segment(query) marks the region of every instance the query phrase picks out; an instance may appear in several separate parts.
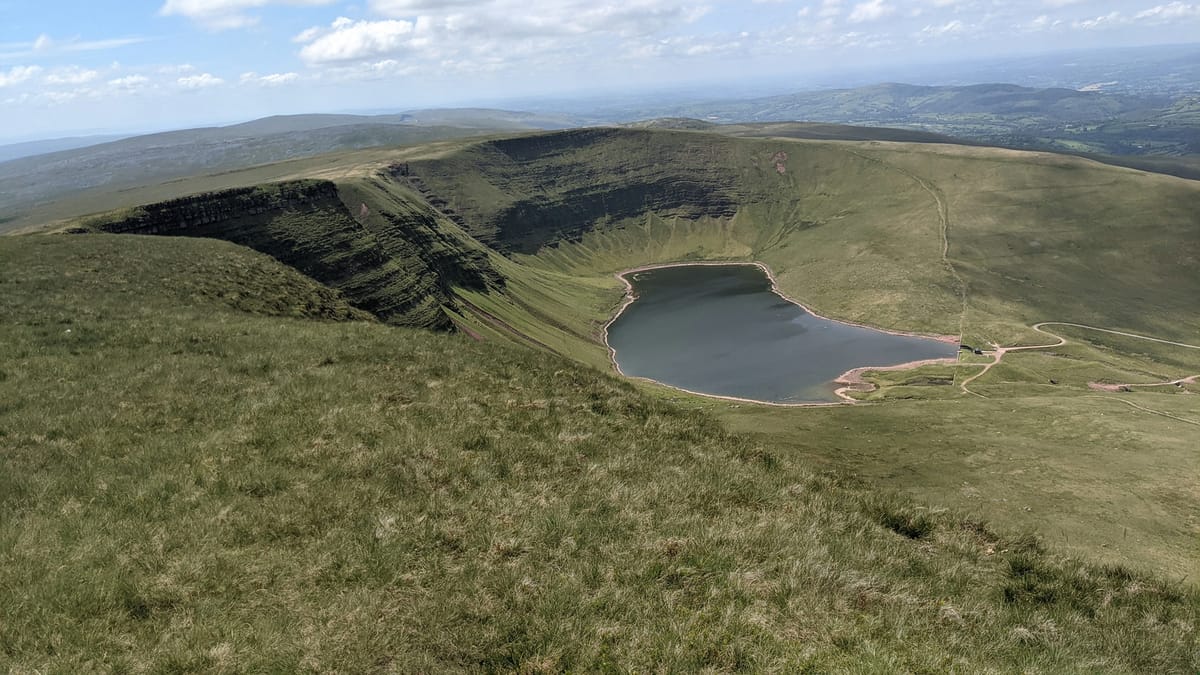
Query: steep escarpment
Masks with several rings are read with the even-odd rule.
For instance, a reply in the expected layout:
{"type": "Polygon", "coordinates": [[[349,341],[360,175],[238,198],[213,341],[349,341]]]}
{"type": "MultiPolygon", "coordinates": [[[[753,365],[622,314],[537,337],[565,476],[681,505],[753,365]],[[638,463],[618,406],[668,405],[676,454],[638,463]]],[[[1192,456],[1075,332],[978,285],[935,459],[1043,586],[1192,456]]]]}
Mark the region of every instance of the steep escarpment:
{"type": "Polygon", "coordinates": [[[381,247],[394,258],[407,261],[419,261],[435,274],[437,286],[449,296],[455,287],[478,291],[504,287],[505,279],[490,263],[486,249],[449,222],[415,194],[383,176],[346,182],[338,186],[339,197],[348,208],[355,211],[358,222],[375,236],[381,247]]]}
{"type": "Polygon", "coordinates": [[[450,157],[410,163],[396,172],[425,194],[431,204],[454,216],[474,237],[507,253],[535,253],[544,246],[561,241],[577,241],[599,223],[611,223],[652,213],[662,217],[680,217],[690,219],[732,217],[743,203],[755,201],[758,196],[741,181],[737,142],[717,137],[623,129],[585,129],[496,140],[480,144],[450,157]]]}
{"type": "Polygon", "coordinates": [[[938,201],[915,171],[900,169],[871,155],[871,148],[861,145],[809,142],[778,138],[742,139],[688,131],[634,129],[589,129],[521,136],[471,144],[458,150],[394,165],[395,180],[411,184],[432,205],[474,237],[522,264],[572,276],[601,275],[646,264],[691,260],[757,260],[770,265],[782,287],[820,311],[856,321],[897,329],[948,333],[956,328],[963,305],[958,284],[941,261],[942,242],[938,201]]]}
{"type": "Polygon", "coordinates": [[[393,210],[379,211],[364,202],[355,202],[353,213],[338,184],[312,180],[263,185],[185,197],[87,220],[86,227],[116,233],[215,238],[233,242],[267,254],[326,285],[342,292],[354,306],[369,312],[390,324],[442,329],[453,327],[441,307],[454,305],[453,288],[457,285],[479,290],[504,283],[484,255],[451,236],[439,233],[439,218],[423,204],[402,208],[402,201],[391,204],[393,210]]]}

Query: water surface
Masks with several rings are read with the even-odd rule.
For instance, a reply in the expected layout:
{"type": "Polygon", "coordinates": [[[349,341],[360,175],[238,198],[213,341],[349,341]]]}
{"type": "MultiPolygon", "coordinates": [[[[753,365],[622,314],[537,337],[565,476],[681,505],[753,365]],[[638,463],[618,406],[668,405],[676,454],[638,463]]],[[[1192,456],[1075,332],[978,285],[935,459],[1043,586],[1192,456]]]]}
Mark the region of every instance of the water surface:
{"type": "Polygon", "coordinates": [[[699,393],[781,403],[837,401],[833,380],[853,367],[894,365],[920,360],[955,356],[956,345],[925,338],[896,335],[819,318],[773,292],[771,284],[763,269],[750,265],[693,265],[653,269],[626,274],[637,297],[608,328],[608,340],[620,368],[627,375],[647,378],[699,393]]]}

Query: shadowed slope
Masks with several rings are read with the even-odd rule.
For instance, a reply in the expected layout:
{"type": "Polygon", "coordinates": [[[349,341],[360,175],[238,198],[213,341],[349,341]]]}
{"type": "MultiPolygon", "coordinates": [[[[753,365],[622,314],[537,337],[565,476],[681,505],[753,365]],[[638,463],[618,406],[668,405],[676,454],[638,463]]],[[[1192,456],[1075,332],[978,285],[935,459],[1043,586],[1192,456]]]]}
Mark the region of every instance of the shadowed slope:
{"type": "Polygon", "coordinates": [[[350,182],[342,188],[326,180],[274,184],[193,196],[88,219],[85,226],[109,232],[219,238],[259,250],[345,294],[353,304],[392,324],[445,329],[452,326],[441,306],[453,306],[452,286],[485,289],[491,284],[502,285],[502,279],[488,263],[486,255],[461,238],[441,231],[435,214],[415,200],[397,200],[368,207],[360,187],[350,182]]]}
{"type": "Polygon", "coordinates": [[[457,219],[467,231],[526,264],[581,275],[598,275],[643,264],[692,259],[756,259],[771,265],[785,290],[823,313],[885,327],[958,334],[961,327],[972,340],[1007,340],[1036,320],[1061,319],[1181,336],[1196,330],[1200,278],[1191,271],[1200,254],[1200,184],[1061,156],[948,145],[724,138],[697,132],[608,129],[537,135],[473,145],[443,158],[412,162],[409,169],[432,203],[457,219]]]}

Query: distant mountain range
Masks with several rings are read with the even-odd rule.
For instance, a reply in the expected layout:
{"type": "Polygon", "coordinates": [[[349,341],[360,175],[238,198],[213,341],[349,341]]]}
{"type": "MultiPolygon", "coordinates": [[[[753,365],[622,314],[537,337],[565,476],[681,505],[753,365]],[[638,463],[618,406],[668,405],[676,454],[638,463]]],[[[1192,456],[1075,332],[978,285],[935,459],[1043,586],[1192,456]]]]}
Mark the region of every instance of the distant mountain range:
{"type": "Polygon", "coordinates": [[[528,112],[486,109],[434,109],[383,115],[299,115],[270,117],[235,125],[165,132],[72,148],[90,139],[65,139],[5,146],[9,154],[58,147],[57,151],[0,162],[0,219],[69,194],[101,189],[117,189],[339,151],[401,145],[492,133],[634,123],[682,128],[798,121],[835,125],[824,129],[812,124],[788,128],[727,128],[727,133],[742,135],[796,135],[825,138],[875,138],[924,142],[968,142],[1096,156],[1146,156],[1145,161],[1119,163],[1191,177],[1200,175],[1200,95],[1142,95],[1057,88],[1037,89],[1002,83],[962,86],[924,86],[890,83],[857,88],[807,92],[759,98],[675,105],[660,103],[604,109],[590,115],[552,111],[528,112]],[[840,124],[861,127],[896,127],[885,132],[848,129],[840,124]]]}
{"type": "Polygon", "coordinates": [[[1156,94],[1136,95],[1094,90],[1084,91],[1061,88],[1031,88],[1008,84],[987,84],[964,86],[925,86],[891,83],[856,88],[806,92],[744,100],[719,100],[679,105],[661,104],[607,111],[599,119],[693,118],[721,124],[756,122],[802,121],[914,129],[995,145],[1088,154],[1117,155],[1156,154],[1178,156],[1200,153],[1200,93],[1179,95],[1156,94]]]}
{"type": "Polygon", "coordinates": [[[0,163],[0,211],[22,209],[71,193],[101,188],[115,189],[338,151],[402,145],[490,133],[571,127],[573,122],[560,117],[498,110],[457,109],[453,110],[429,110],[380,116],[314,114],[269,117],[230,126],[198,128],[150,134],[19,158],[0,163]]]}
{"type": "Polygon", "coordinates": [[[31,156],[86,147],[117,140],[127,137],[127,135],[117,135],[99,135],[71,137],[29,141],[0,145],[0,162],[31,156]]]}

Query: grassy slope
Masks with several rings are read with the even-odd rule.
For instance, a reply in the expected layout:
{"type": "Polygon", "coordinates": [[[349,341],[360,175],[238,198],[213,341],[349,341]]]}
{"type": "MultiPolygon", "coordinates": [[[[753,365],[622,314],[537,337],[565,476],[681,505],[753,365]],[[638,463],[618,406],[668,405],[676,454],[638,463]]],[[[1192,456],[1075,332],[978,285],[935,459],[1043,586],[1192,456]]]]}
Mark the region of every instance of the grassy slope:
{"type": "Polygon", "coordinates": [[[1082,670],[1193,672],[1200,599],[1192,592],[1113,567],[1099,568],[1045,554],[1029,539],[999,537],[974,522],[808,471],[800,453],[729,435],[708,415],[667,405],[624,381],[536,352],[383,326],[360,318],[339,297],[260,255],[212,240],[89,235],[0,240],[0,334],[6,347],[0,382],[0,664],[16,670],[379,670],[405,672],[453,669],[839,669],[996,672],[1082,670]]]}
{"type": "MultiPolygon", "coordinates": [[[[508,235],[496,235],[514,220],[512,214],[544,208],[555,216],[542,222],[544,232],[554,234],[556,227],[598,225],[533,257],[515,256],[521,263],[574,276],[597,277],[640,264],[689,259],[761,259],[774,267],[784,289],[822,311],[845,318],[887,326],[946,332],[957,331],[959,302],[952,278],[943,266],[925,264],[940,251],[936,205],[916,181],[840,144],[732,139],[685,132],[626,131],[583,145],[568,139],[561,148],[552,145],[532,160],[507,155],[489,143],[446,158],[412,164],[433,195],[444,199],[475,228],[471,232],[505,247],[508,235]],[[801,266],[809,277],[823,280],[820,288],[790,277],[801,266]],[[783,174],[776,171],[775,158],[780,151],[788,153],[783,174]],[[624,188],[628,184],[648,186],[640,192],[624,188]]],[[[519,253],[530,238],[520,231],[511,236],[519,253]]]]}
{"type": "Polygon", "coordinates": [[[42,204],[81,194],[93,199],[149,183],[228,171],[344,150],[401,146],[512,130],[514,125],[503,123],[488,129],[481,127],[416,126],[390,123],[391,117],[380,123],[369,117],[316,119],[305,116],[261,119],[244,125],[178,131],[134,137],[88,147],[0,163],[0,210],[24,213],[42,204]]]}
{"type": "MultiPolygon", "coordinates": [[[[1184,340],[1199,331],[1200,278],[1190,272],[1200,253],[1195,213],[1200,212],[1200,184],[1061,156],[958,146],[729,139],[688,132],[628,131],[590,139],[548,136],[521,154],[490,143],[412,166],[430,193],[463,218],[470,233],[516,251],[514,259],[529,267],[596,279],[635,265],[690,259],[758,259],[770,264],[785,291],[826,314],[886,327],[958,334],[976,342],[1036,339],[1025,327],[1039,320],[1078,321],[1184,340]],[[539,237],[549,243],[532,256],[519,254],[535,239],[513,215],[532,212],[541,226],[539,237]],[[942,259],[943,233],[949,238],[949,267],[942,259]],[[779,151],[788,154],[781,174],[774,165],[779,151]],[[729,199],[737,201],[733,214],[722,213],[729,199]],[[629,183],[645,186],[631,200],[629,183]],[[697,206],[688,200],[693,191],[702,195],[697,206]],[[963,282],[969,297],[963,317],[963,282]]],[[[612,305],[608,300],[591,310],[600,315],[612,305]]]]}
{"type": "MultiPolygon", "coordinates": [[[[546,157],[493,143],[457,153],[455,144],[332,157],[329,164],[294,163],[221,178],[230,181],[308,172],[339,179],[352,209],[362,200],[378,212],[411,209],[412,190],[374,176],[389,161],[409,161],[435,189],[438,169],[459,192],[443,194],[460,215],[483,222],[519,200],[568,215],[575,226],[597,217],[600,228],[531,256],[486,254],[507,281],[504,294],[455,289],[458,307],[450,318],[478,336],[550,350],[596,367],[608,368],[608,354],[599,341],[600,329],[620,301],[621,288],[611,271],[645,263],[694,259],[760,259],[773,266],[785,291],[828,315],[897,328],[956,333],[961,321],[968,343],[1035,344],[1052,340],[1026,328],[1037,320],[1080,321],[1194,342],[1200,279],[1190,271],[1197,256],[1197,184],[1056,156],[948,146],[719,139],[697,133],[604,133],[599,144],[561,147],[546,157]],[[733,216],[689,218],[707,207],[696,179],[724,181],[720,190],[745,201],[733,216]],[[938,196],[946,208],[951,259],[968,288],[967,311],[963,314],[958,282],[941,262],[938,196]],[[698,203],[672,204],[675,185],[698,203]],[[789,154],[783,175],[772,162],[780,149],[789,154]],[[641,213],[645,204],[659,204],[658,213],[641,213]],[[651,187],[630,191],[630,181],[651,187]]],[[[798,424],[793,413],[716,406],[738,430],[769,431],[775,444],[808,447],[811,459],[871,476],[884,485],[927,495],[1009,526],[1033,525],[1077,553],[1186,576],[1195,568],[1200,475],[1186,442],[1193,428],[1120,403],[1092,398],[1087,382],[1152,382],[1200,372],[1194,351],[1065,328],[1073,344],[1060,349],[1012,354],[971,389],[1005,403],[968,403],[954,384],[977,368],[932,368],[877,377],[884,389],[866,397],[875,400],[920,399],[934,402],[915,409],[933,424],[898,424],[896,411],[860,410],[854,427],[868,431],[852,455],[840,451],[846,425],[820,412],[821,426],[798,424]],[[990,454],[1030,466],[1056,463],[1056,470],[1036,471],[976,461],[990,454]],[[1021,453],[992,452],[1012,428],[1021,453]],[[1101,415],[1117,440],[1106,442],[1091,432],[1101,415]],[[1107,479],[1095,466],[1124,466],[1119,480],[1107,479]],[[929,461],[925,449],[945,444],[956,450],[929,461]],[[988,499],[975,494],[980,485],[997,488],[988,499]],[[1043,433],[1052,424],[1066,425],[1063,434],[1043,433]],[[1039,507],[1052,501],[1061,506],[1053,512],[1039,507]]],[[[1109,396],[1189,419],[1200,419],[1184,389],[1109,396]]],[[[464,233],[442,218],[437,227],[462,242],[464,233]]]]}
{"type": "MultiPolygon", "coordinates": [[[[595,335],[620,298],[620,285],[609,273],[636,265],[688,259],[758,259],[772,265],[785,292],[828,315],[901,329],[956,333],[961,320],[967,343],[1036,344],[1054,341],[1027,328],[1038,320],[1076,321],[1194,343],[1200,330],[1200,279],[1193,270],[1200,253],[1200,185],[1060,156],[946,146],[771,140],[715,144],[706,159],[741,168],[741,190],[768,197],[728,218],[686,219],[667,213],[613,221],[595,214],[599,228],[506,266],[511,297],[496,299],[488,311],[577,360],[603,366],[608,356],[595,342],[564,338],[516,304],[520,301],[571,324],[574,335],[595,335]],[[950,260],[968,288],[965,313],[958,294],[960,286],[942,262],[938,199],[945,205],[950,260]],[[789,153],[785,175],[776,174],[771,159],[780,148],[789,153]],[[528,293],[521,284],[532,271],[549,282],[528,293]]],[[[1064,327],[1070,346],[1041,352],[1014,352],[972,388],[996,401],[966,400],[954,384],[977,368],[934,368],[877,377],[886,388],[869,399],[928,401],[839,411],[786,411],[704,402],[739,430],[768,433],[768,441],[800,449],[810,460],[870,476],[881,484],[982,514],[1009,526],[1034,526],[1080,554],[1153,568],[1191,579],[1195,570],[1200,476],[1191,447],[1194,427],[1104,399],[1126,398],[1149,408],[1200,421],[1190,388],[1095,397],[1087,382],[1153,382],[1200,373],[1200,353],[1064,327]]],[[[497,213],[475,207],[534,193],[553,203],[605,182],[600,167],[613,162],[615,175],[648,175],[631,142],[586,152],[574,151],[533,159],[533,176],[559,171],[554,185],[521,183],[508,194],[500,181],[521,173],[522,163],[472,170],[477,163],[498,161],[492,151],[445,160],[467,196],[479,195],[474,204],[440,193],[459,214],[487,223],[497,213]]],[[[647,164],[684,162],[696,134],[659,134],[647,164]]],[[[437,162],[417,170],[436,191],[437,162]]],[[[679,398],[673,391],[649,388],[664,397],[679,398]]]]}
{"type": "MultiPolygon", "coordinates": [[[[890,165],[924,178],[946,198],[950,223],[950,257],[968,281],[971,311],[1031,323],[1041,320],[1059,320],[1113,327],[1184,341],[1200,333],[1200,276],[1190,273],[1200,256],[1200,183],[1055,156],[969,148],[952,155],[927,151],[923,146],[884,146],[867,152],[890,165]]],[[[993,337],[988,320],[973,320],[973,329],[984,338],[993,337]]]]}
{"type": "Polygon", "coordinates": [[[10,207],[0,208],[0,233],[43,231],[61,226],[82,216],[168,200],[198,193],[231,189],[271,182],[311,178],[338,179],[368,175],[392,162],[403,161],[409,158],[433,155],[459,147],[462,142],[447,141],[417,146],[338,152],[248,167],[194,175],[120,189],[105,188],[70,194],[49,202],[40,203],[26,210],[15,210],[10,207]]]}
{"type": "MultiPolygon", "coordinates": [[[[803,93],[743,101],[709,102],[643,112],[645,116],[663,114],[728,122],[744,127],[748,123],[787,123],[796,120],[912,128],[993,145],[1104,156],[1119,164],[1129,160],[1140,161],[1132,155],[1174,155],[1196,160],[1197,118],[1194,96],[1127,95],[1110,92],[1028,88],[1007,84],[984,84],[968,86],[929,87],[900,84],[883,84],[853,89],[803,93]]],[[[1195,176],[1185,162],[1151,160],[1166,171],[1195,176]]]]}
{"type": "Polygon", "coordinates": [[[81,219],[78,230],[217,238],[260,251],[340,292],[354,305],[390,324],[437,329],[452,327],[442,307],[453,306],[452,286],[482,290],[503,281],[488,261],[486,250],[397,186],[395,195],[378,188],[379,179],[361,178],[336,184],[330,181],[294,181],[202,194],[81,219]]]}

